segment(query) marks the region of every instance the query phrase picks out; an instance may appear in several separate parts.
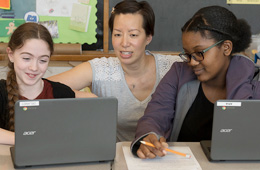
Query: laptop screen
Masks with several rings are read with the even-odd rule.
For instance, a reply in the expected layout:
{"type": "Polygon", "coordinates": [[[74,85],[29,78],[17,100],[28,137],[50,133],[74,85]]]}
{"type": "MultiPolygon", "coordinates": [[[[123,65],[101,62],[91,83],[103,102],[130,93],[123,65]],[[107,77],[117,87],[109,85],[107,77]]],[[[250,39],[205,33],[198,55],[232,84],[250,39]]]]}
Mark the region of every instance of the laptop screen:
{"type": "Polygon", "coordinates": [[[27,166],[52,164],[73,163],[82,162],[105,161],[113,160],[115,155],[116,137],[117,113],[117,108],[118,106],[116,98],[110,97],[112,98],[107,98],[55,99],[46,99],[30,101],[26,100],[21,100],[16,103],[15,108],[15,144],[14,163],[18,166],[27,166]]]}
{"type": "Polygon", "coordinates": [[[210,156],[212,160],[260,160],[260,132],[259,134],[260,126],[259,122],[260,118],[260,100],[220,100],[215,103],[214,108],[213,126],[212,133],[212,138],[211,145],[210,156]]]}

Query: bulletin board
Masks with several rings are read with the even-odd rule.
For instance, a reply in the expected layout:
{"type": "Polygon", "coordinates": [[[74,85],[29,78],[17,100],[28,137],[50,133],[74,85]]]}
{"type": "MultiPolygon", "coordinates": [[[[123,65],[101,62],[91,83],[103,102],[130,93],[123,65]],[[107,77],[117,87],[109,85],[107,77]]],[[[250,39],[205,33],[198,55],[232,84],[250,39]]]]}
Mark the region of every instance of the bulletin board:
{"type": "MultiPolygon", "coordinates": [[[[64,13],[70,13],[65,10],[68,9],[75,3],[79,3],[80,0],[20,0],[11,0],[11,10],[5,9],[0,9],[0,24],[1,28],[5,20],[9,21],[13,18],[6,18],[1,17],[3,13],[9,12],[11,16],[12,12],[15,16],[15,20],[19,19],[23,19],[26,13],[30,11],[34,11],[38,13],[40,22],[45,21],[57,21],[58,25],[58,32],[59,36],[57,38],[53,38],[54,43],[70,43],[74,44],[77,43],[82,44],[82,50],[96,50],[103,49],[103,0],[89,0],[88,6],[90,6],[89,19],[87,30],[87,32],[77,31],[70,28],[71,19],[71,15],[61,15],[64,13]],[[55,14],[48,11],[53,8],[53,11],[60,11],[55,14]],[[62,10],[59,9],[58,6],[63,6],[62,10]]],[[[9,37],[0,37],[0,42],[9,42],[9,37]]],[[[80,11],[80,12],[86,12],[84,11],[80,11]]]]}

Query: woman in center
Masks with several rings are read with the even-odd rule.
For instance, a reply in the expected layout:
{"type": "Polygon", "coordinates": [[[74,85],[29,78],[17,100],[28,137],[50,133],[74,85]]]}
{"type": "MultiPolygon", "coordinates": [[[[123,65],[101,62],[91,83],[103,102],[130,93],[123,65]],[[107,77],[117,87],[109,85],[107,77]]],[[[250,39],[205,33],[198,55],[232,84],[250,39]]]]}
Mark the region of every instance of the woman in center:
{"type": "Polygon", "coordinates": [[[119,3],[113,8],[109,21],[109,25],[112,36],[112,43],[116,57],[96,59],[83,63],[68,71],[49,78],[51,80],[61,82],[75,90],[79,90],[87,86],[91,86],[93,93],[100,97],[106,97],[113,96],[118,99],[118,117],[117,140],[120,141],[130,141],[134,139],[135,132],[138,119],[142,116],[147,105],[147,104],[151,99],[151,95],[162,78],[170,68],[173,62],[182,60],[177,56],[154,54],[145,50],[147,45],[152,41],[152,37],[154,33],[155,16],[152,8],[146,1],[138,2],[134,0],[129,1],[123,1],[119,3]]]}

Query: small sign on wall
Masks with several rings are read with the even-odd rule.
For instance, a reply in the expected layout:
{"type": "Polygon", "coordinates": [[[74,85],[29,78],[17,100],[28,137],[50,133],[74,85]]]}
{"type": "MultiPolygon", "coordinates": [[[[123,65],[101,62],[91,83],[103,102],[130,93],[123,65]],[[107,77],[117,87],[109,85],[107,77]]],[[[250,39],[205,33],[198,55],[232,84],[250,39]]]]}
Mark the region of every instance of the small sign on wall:
{"type": "Polygon", "coordinates": [[[259,5],[260,4],[260,0],[227,0],[227,4],[258,4],[259,5]]]}

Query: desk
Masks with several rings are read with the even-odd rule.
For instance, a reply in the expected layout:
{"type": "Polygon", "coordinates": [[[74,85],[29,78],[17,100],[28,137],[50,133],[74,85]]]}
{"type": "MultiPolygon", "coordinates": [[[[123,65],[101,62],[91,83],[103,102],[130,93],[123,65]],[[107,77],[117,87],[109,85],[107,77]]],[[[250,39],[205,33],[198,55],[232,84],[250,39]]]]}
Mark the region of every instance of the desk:
{"type": "MultiPolygon", "coordinates": [[[[222,162],[218,162],[212,163],[214,162],[209,162],[201,148],[200,143],[196,142],[180,142],[176,143],[172,142],[174,143],[169,143],[170,146],[189,146],[200,165],[203,170],[259,170],[260,168],[260,161],[252,161],[248,162],[244,161],[234,161],[222,162]]],[[[116,156],[114,162],[112,166],[112,170],[127,170],[127,166],[123,154],[122,146],[128,146],[130,147],[131,142],[119,142],[116,147],[117,151],[116,152],[116,156]]]]}
{"type": "MultiPolygon", "coordinates": [[[[111,163],[109,162],[105,162],[101,163],[83,163],[75,164],[57,165],[45,166],[39,167],[41,166],[30,168],[25,169],[27,170],[67,170],[98,170],[110,170],[111,168],[111,163]]],[[[0,169],[3,170],[14,170],[13,164],[12,161],[10,154],[10,145],[0,145],[0,169]]]]}

